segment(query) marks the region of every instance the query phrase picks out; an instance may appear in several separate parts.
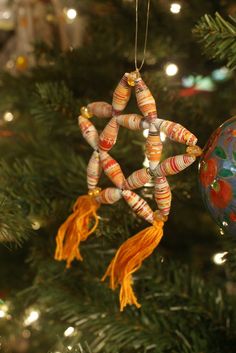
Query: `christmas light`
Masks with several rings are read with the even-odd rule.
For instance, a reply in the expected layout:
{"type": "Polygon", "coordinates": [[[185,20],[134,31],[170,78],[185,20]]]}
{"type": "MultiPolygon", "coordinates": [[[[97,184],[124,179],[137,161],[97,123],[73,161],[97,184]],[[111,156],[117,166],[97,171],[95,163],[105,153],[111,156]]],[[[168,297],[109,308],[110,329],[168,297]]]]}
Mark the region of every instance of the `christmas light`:
{"type": "Polygon", "coordinates": [[[165,66],[165,71],[167,76],[175,76],[178,72],[178,67],[177,65],[173,63],[170,63],[165,66]]]}
{"type": "Polygon", "coordinates": [[[3,118],[6,122],[10,122],[14,119],[14,115],[10,112],[8,111],[4,113],[3,118]]]}
{"type": "Polygon", "coordinates": [[[1,306],[0,304],[0,318],[5,318],[7,315],[8,310],[8,306],[6,304],[2,304],[1,306]]]}
{"type": "Polygon", "coordinates": [[[39,230],[41,226],[40,222],[35,220],[36,221],[32,221],[31,226],[33,230],[39,230]]]}
{"type": "Polygon", "coordinates": [[[213,262],[217,265],[221,265],[225,263],[226,261],[227,260],[223,257],[228,253],[226,252],[222,252],[224,253],[216,253],[213,257],[213,262]]]}
{"type": "Polygon", "coordinates": [[[181,9],[181,5],[178,3],[172,3],[170,6],[170,10],[173,14],[177,14],[180,13],[181,9]]]}
{"type": "Polygon", "coordinates": [[[74,332],[75,331],[74,327],[71,326],[67,328],[64,332],[64,336],[66,337],[71,336],[74,332]]]}
{"type": "Polygon", "coordinates": [[[25,326],[29,326],[30,325],[34,322],[37,321],[40,315],[39,311],[33,310],[29,313],[29,314],[27,318],[24,321],[25,326]]]}
{"type": "Polygon", "coordinates": [[[144,129],[143,131],[143,135],[146,139],[147,138],[149,133],[149,129],[144,129]]]}
{"type": "Polygon", "coordinates": [[[68,8],[70,9],[66,9],[65,11],[67,18],[71,21],[73,21],[77,16],[77,11],[73,8],[68,8]]]}
{"type": "Polygon", "coordinates": [[[220,234],[223,235],[224,235],[224,231],[221,227],[220,229],[220,234]]]}

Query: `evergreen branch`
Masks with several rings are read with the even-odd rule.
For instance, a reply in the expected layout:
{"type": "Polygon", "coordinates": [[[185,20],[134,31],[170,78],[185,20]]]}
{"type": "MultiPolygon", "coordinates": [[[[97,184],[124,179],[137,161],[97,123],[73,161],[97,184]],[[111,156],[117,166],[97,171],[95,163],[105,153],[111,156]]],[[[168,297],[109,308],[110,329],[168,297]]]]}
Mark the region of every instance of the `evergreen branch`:
{"type": "Polygon", "coordinates": [[[204,48],[204,52],[211,58],[221,61],[226,62],[227,66],[228,67],[233,70],[236,68],[236,22],[234,18],[230,18],[231,22],[226,20],[221,17],[219,13],[216,13],[214,19],[212,16],[208,15],[203,16],[195,27],[193,31],[194,35],[197,37],[204,48]]]}
{"type": "Polygon", "coordinates": [[[10,202],[10,199],[2,198],[0,202],[0,242],[7,243],[14,243],[20,246],[24,240],[28,238],[32,230],[30,222],[24,215],[23,205],[18,204],[14,202],[10,202]]]}
{"type": "Polygon", "coordinates": [[[72,346],[76,347],[82,340],[88,343],[93,353],[111,353],[118,352],[140,353],[147,352],[157,353],[178,352],[195,353],[203,351],[210,353],[219,353],[227,350],[226,346],[235,343],[234,327],[235,323],[231,306],[225,293],[221,290],[212,286],[209,280],[205,281],[184,266],[178,267],[174,264],[165,262],[165,269],[160,263],[160,258],[149,259],[149,263],[143,268],[142,273],[134,277],[137,295],[141,297],[143,305],[140,311],[130,307],[123,313],[119,313],[117,298],[117,293],[114,295],[100,283],[99,278],[101,269],[104,263],[104,257],[109,257],[104,248],[103,252],[102,261],[97,259],[101,256],[101,250],[94,249],[91,257],[91,247],[84,245],[83,252],[88,248],[85,264],[80,264],[69,271],[62,271],[63,265],[52,260],[46,260],[48,254],[43,254],[44,249],[38,245],[32,252],[32,260],[38,268],[38,274],[32,288],[22,294],[28,298],[32,297],[40,307],[47,308],[47,320],[59,318],[63,327],[73,326],[79,334],[74,336],[72,346]]]}

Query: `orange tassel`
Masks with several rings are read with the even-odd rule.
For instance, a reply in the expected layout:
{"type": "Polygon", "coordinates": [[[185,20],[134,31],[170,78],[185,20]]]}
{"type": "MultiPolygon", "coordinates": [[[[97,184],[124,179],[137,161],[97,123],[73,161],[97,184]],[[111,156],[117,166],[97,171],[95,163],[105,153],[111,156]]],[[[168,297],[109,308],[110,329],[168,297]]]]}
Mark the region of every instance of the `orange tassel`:
{"type": "Polygon", "coordinates": [[[78,197],[78,198],[73,207],[73,212],[60,227],[57,234],[56,241],[56,249],[54,258],[57,260],[66,260],[67,264],[66,265],[67,269],[71,266],[71,262],[75,259],[82,261],[82,257],[79,250],[79,246],[81,241],[85,241],[88,237],[88,236],[94,232],[98,225],[98,217],[96,212],[99,207],[99,203],[96,201],[95,196],[86,195],[78,197]],[[94,221],[94,223],[91,227],[91,221],[94,221]]]}
{"type": "Polygon", "coordinates": [[[159,220],[155,220],[152,226],[148,227],[126,241],[121,245],[102,279],[103,282],[109,275],[110,279],[110,286],[113,291],[120,283],[120,293],[119,297],[120,301],[120,311],[122,311],[127,304],[134,305],[138,308],[142,306],[138,302],[132,288],[132,274],[140,268],[144,259],[150,256],[159,243],[163,235],[163,228],[164,222],[159,220]]]}

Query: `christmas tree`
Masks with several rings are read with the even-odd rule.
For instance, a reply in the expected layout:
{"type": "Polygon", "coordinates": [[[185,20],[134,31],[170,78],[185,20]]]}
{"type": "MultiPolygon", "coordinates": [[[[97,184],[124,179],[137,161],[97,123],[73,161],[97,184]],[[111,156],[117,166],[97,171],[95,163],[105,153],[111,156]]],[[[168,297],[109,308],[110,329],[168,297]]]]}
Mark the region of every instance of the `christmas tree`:
{"type": "MultiPolygon", "coordinates": [[[[147,352],[172,353],[234,353],[236,344],[235,299],[236,256],[234,234],[229,235],[211,219],[200,194],[197,162],[178,175],[168,177],[173,197],[170,216],[164,226],[164,236],[159,246],[133,276],[134,289],[142,305],[140,309],[129,305],[120,313],[117,291],[112,292],[101,278],[119,246],[128,238],[147,226],[146,222],[137,217],[122,199],[114,205],[103,206],[98,210],[99,224],[96,230],[79,248],[84,261],[73,261],[70,268],[66,270],[66,262],[54,260],[57,231],[70,214],[77,197],[87,194],[86,169],[92,151],[81,135],[78,124],[81,107],[95,101],[111,102],[114,89],[124,73],[134,70],[135,0],[86,1],[69,4],[55,1],[43,3],[43,17],[49,26],[50,38],[34,35],[34,47],[11,53],[1,74],[0,108],[1,112],[0,138],[1,154],[0,161],[1,199],[0,216],[0,274],[0,346],[3,352],[27,352],[142,353],[147,352]]],[[[141,74],[156,100],[159,117],[181,124],[198,137],[198,145],[203,147],[217,127],[235,114],[236,23],[234,18],[236,11],[235,1],[206,1],[194,0],[177,2],[159,0],[151,2],[146,58],[141,74]]],[[[119,162],[126,177],[145,164],[145,136],[139,131],[120,129],[118,141],[112,150],[112,156],[119,162]]],[[[139,1],[138,61],[142,61],[142,50],[145,33],[147,1],[139,1]]],[[[163,134],[163,158],[184,153],[186,147],[171,141],[163,134]]],[[[154,208],[153,184],[149,183],[137,192],[154,208]]],[[[107,119],[93,119],[99,133],[105,127],[107,119]]],[[[127,112],[139,113],[133,94],[127,112]]],[[[99,184],[103,188],[111,185],[107,177],[103,175],[99,184]]],[[[3,53],[6,47],[8,38],[4,37],[3,53]]]]}

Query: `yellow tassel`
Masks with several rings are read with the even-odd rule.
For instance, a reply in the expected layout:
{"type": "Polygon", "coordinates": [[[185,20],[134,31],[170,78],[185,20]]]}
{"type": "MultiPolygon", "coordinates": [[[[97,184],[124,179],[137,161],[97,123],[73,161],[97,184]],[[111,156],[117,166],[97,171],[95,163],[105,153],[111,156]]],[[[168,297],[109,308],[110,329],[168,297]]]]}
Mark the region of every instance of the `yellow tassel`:
{"type": "Polygon", "coordinates": [[[148,227],[126,241],[121,245],[102,279],[103,282],[108,275],[110,278],[110,286],[113,291],[119,284],[121,286],[119,298],[120,300],[120,311],[122,311],[127,304],[134,305],[139,308],[141,306],[138,302],[132,288],[132,274],[140,268],[144,259],[148,257],[158,245],[163,235],[163,228],[164,222],[159,220],[155,220],[152,226],[148,227]]]}
{"type": "Polygon", "coordinates": [[[60,227],[57,234],[56,239],[56,249],[54,258],[57,260],[66,260],[66,267],[69,268],[71,264],[71,262],[75,259],[82,261],[82,258],[79,249],[80,242],[86,240],[90,234],[94,232],[98,225],[98,217],[96,212],[99,207],[99,204],[93,196],[88,195],[84,195],[79,197],[73,207],[73,212],[60,227]],[[91,226],[92,221],[95,223],[91,226]]]}

